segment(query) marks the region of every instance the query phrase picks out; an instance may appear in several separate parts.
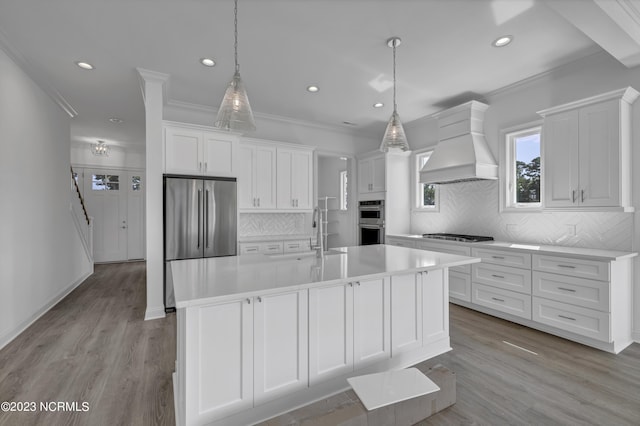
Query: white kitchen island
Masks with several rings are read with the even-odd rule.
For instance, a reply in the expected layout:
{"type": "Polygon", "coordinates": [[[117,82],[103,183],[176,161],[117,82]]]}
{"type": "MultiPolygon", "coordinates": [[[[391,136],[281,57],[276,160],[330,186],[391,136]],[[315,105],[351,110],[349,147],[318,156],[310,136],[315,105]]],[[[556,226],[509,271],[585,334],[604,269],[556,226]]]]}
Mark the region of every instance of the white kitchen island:
{"type": "Polygon", "coordinates": [[[363,374],[403,368],[449,351],[448,268],[481,261],[477,258],[393,246],[375,245],[342,248],[320,259],[311,253],[284,255],[254,255],[175,261],[171,264],[177,311],[177,354],[174,388],[177,425],[248,425],[274,416],[348,388],[347,378],[363,374]]]}

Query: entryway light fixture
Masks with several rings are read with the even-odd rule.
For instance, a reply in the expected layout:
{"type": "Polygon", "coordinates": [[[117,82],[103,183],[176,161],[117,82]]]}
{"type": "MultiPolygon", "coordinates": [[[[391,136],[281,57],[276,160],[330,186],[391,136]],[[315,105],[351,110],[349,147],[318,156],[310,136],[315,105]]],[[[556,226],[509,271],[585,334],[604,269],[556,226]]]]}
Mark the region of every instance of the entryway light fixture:
{"type": "Polygon", "coordinates": [[[256,129],[254,120],[250,105],[244,85],[240,77],[238,59],[238,27],[237,22],[238,0],[234,1],[234,38],[235,72],[232,79],[227,88],[218,113],[215,126],[222,129],[243,132],[248,131],[252,131],[256,129]]]}
{"type": "Polygon", "coordinates": [[[396,47],[401,44],[401,39],[398,37],[393,37],[387,40],[387,45],[393,48],[393,112],[389,121],[380,147],[380,151],[387,152],[391,149],[398,149],[404,151],[410,150],[401,121],[397,112],[396,95],[396,47]]]}
{"type": "Polygon", "coordinates": [[[108,156],[109,154],[109,146],[107,146],[105,142],[101,140],[98,140],[96,144],[92,145],[91,150],[92,154],[96,156],[108,156]]]}

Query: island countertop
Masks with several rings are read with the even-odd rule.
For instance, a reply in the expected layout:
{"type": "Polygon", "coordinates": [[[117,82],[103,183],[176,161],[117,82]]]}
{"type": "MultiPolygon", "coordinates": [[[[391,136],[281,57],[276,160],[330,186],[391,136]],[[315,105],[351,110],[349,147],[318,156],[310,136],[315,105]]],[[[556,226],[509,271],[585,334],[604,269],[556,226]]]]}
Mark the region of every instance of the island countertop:
{"type": "Polygon", "coordinates": [[[295,290],[328,284],[334,282],[356,281],[360,279],[381,277],[401,273],[419,272],[479,262],[481,258],[476,258],[437,252],[385,245],[345,247],[331,250],[342,253],[326,255],[321,259],[307,253],[298,253],[283,255],[249,255],[182,260],[170,262],[177,309],[214,302],[276,293],[285,290],[295,290]]]}

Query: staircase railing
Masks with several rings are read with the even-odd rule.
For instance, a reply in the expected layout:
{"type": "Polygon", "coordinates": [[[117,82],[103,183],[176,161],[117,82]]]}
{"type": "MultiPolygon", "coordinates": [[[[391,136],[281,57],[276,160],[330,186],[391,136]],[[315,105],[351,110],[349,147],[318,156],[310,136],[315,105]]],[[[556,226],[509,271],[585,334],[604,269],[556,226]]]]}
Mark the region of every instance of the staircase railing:
{"type": "Polygon", "coordinates": [[[71,192],[75,192],[76,195],[71,194],[71,213],[76,226],[89,259],[93,259],[93,230],[92,219],[88,214],[85,203],[74,175],[75,174],[71,166],[71,179],[72,181],[71,192]]]}
{"type": "Polygon", "coordinates": [[[88,226],[90,223],[90,219],[86,209],[85,203],[74,175],[74,172],[72,166],[70,169],[71,173],[71,178],[76,192],[80,202],[85,219],[88,226]]]}

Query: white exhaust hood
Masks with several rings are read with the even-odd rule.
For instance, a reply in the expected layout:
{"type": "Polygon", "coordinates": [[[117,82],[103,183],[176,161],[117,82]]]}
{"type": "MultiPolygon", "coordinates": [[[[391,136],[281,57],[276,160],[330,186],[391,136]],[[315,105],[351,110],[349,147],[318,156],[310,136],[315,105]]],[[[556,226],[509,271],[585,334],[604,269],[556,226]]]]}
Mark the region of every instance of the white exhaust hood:
{"type": "Polygon", "coordinates": [[[439,141],[433,153],[420,171],[420,182],[431,184],[445,184],[488,179],[495,181],[498,177],[498,166],[486,142],[483,131],[484,112],[489,106],[477,101],[471,101],[439,113],[434,116],[438,121],[439,141]]]}

